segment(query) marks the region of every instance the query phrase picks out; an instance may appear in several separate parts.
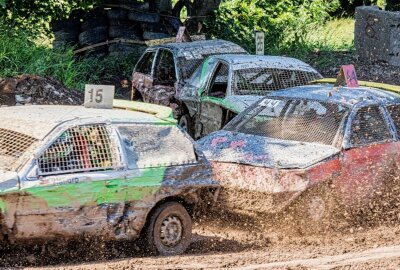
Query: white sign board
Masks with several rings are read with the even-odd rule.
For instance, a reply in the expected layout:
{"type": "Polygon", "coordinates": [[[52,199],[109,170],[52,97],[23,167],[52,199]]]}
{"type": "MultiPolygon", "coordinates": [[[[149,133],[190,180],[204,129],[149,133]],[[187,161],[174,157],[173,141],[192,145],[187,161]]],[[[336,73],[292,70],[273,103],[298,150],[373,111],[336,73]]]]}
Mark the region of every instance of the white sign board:
{"type": "Polygon", "coordinates": [[[113,85],[85,85],[85,95],[84,106],[87,108],[111,109],[113,108],[113,102],[115,90],[115,86],[113,85]]]}
{"type": "Polygon", "coordinates": [[[256,51],[256,55],[264,55],[264,51],[265,45],[264,46],[265,38],[264,32],[260,32],[256,31],[255,34],[256,51]]]}

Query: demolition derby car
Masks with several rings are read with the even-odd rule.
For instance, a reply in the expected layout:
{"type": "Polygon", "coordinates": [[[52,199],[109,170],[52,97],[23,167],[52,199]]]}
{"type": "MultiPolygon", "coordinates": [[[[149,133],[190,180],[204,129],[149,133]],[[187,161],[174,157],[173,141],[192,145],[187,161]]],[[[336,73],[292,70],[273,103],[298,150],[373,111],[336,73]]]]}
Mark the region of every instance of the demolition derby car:
{"type": "Polygon", "coordinates": [[[191,241],[191,212],[194,206],[207,198],[211,199],[218,186],[211,178],[211,168],[201,153],[195,148],[190,137],[178,128],[169,108],[146,106],[153,114],[140,112],[144,107],[128,101],[115,101],[114,106],[121,109],[90,109],[78,106],[26,106],[0,108],[0,188],[1,230],[0,239],[7,244],[32,240],[49,240],[60,237],[71,238],[78,235],[98,237],[107,240],[131,240],[143,235],[148,242],[148,250],[165,255],[171,255],[183,253],[191,241]]]}
{"type": "Polygon", "coordinates": [[[370,203],[378,201],[382,194],[390,194],[398,184],[400,159],[400,96],[390,92],[366,87],[348,88],[336,88],[331,85],[299,86],[298,87],[277,91],[254,104],[236,117],[222,130],[211,134],[201,139],[199,143],[213,166],[215,179],[219,181],[223,189],[219,198],[234,211],[249,213],[278,213],[290,206],[300,207],[306,221],[316,225],[326,224],[334,209],[362,209],[370,203]]]}
{"type": "Polygon", "coordinates": [[[178,106],[175,98],[184,84],[207,56],[218,54],[246,54],[247,52],[242,48],[234,43],[222,40],[205,40],[182,43],[170,43],[151,47],[147,49],[139,60],[134,69],[132,77],[132,94],[135,99],[140,98],[146,102],[170,106],[174,108],[178,106]]]}
{"type": "Polygon", "coordinates": [[[183,127],[187,132],[195,138],[200,138],[214,131],[219,130],[235,116],[262,97],[270,92],[296,86],[304,85],[322,77],[316,70],[307,64],[299,60],[285,57],[269,56],[239,55],[217,55],[208,57],[196,71],[181,91],[179,99],[182,104],[179,114],[179,125],[183,127]]]}

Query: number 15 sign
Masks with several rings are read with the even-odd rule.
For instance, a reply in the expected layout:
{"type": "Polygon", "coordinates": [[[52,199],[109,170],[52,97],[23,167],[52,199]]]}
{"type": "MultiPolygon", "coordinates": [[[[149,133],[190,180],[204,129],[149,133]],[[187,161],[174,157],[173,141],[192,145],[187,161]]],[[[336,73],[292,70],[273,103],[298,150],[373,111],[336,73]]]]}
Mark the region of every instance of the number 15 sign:
{"type": "Polygon", "coordinates": [[[113,103],[115,88],[115,86],[111,85],[87,85],[89,84],[85,85],[85,95],[84,106],[87,108],[110,109],[114,108],[113,107],[113,103]]]}

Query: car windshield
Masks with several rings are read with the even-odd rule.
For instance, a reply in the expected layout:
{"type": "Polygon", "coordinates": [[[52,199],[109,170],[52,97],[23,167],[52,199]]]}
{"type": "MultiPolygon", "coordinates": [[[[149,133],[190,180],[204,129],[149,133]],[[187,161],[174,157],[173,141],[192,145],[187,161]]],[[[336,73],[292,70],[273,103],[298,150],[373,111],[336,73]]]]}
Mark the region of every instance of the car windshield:
{"type": "Polygon", "coordinates": [[[334,145],[340,134],[339,129],[347,114],[347,109],[339,104],[307,100],[289,100],[268,98],[263,100],[259,103],[250,107],[229,123],[224,129],[231,131],[278,139],[322,144],[329,145],[334,145]]]}
{"type": "Polygon", "coordinates": [[[10,170],[17,161],[36,140],[36,139],[28,135],[2,128],[0,128],[0,170],[10,170]]]}
{"type": "Polygon", "coordinates": [[[238,69],[234,71],[232,86],[232,90],[235,95],[263,95],[268,92],[298,86],[305,85],[310,82],[322,78],[317,72],[271,68],[262,68],[258,67],[256,68],[248,68],[238,69]]]}

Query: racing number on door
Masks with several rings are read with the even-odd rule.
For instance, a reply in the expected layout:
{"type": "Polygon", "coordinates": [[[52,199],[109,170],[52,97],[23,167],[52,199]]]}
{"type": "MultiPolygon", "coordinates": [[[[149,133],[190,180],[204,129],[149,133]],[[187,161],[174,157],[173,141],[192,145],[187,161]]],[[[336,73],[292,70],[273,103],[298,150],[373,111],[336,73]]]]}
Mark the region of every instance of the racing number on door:
{"type": "Polygon", "coordinates": [[[87,92],[89,92],[89,96],[90,102],[102,103],[103,99],[103,89],[99,89],[93,90],[95,89],[91,89],[87,92]]]}

